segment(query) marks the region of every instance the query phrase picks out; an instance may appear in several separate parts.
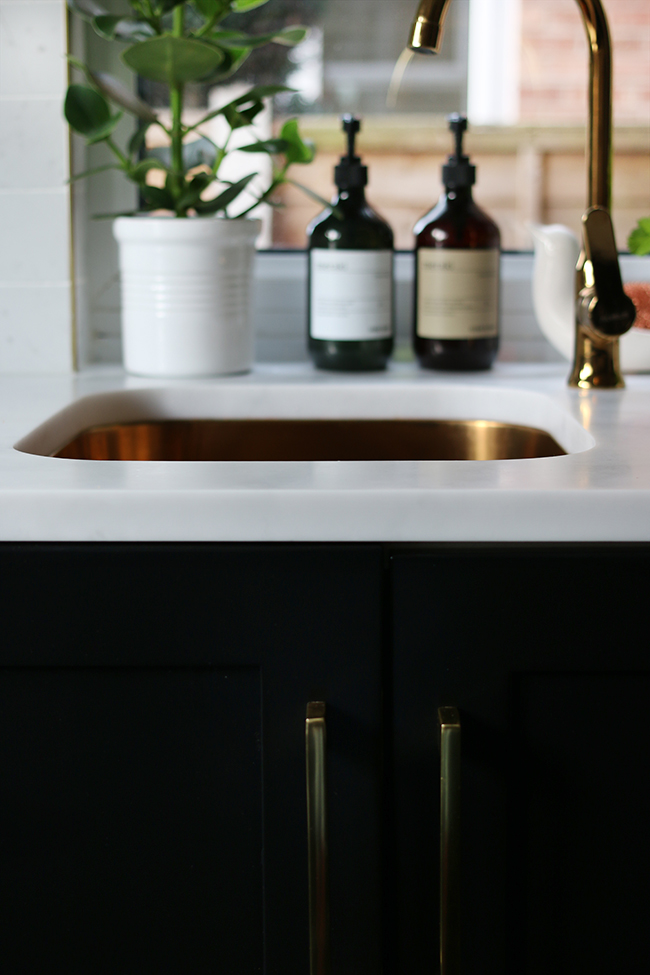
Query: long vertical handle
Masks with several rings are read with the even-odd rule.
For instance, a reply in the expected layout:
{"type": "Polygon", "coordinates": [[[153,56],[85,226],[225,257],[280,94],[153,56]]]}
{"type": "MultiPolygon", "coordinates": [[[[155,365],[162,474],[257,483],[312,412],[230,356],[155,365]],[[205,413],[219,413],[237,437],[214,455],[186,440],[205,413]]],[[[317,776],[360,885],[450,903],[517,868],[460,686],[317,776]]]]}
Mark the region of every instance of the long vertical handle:
{"type": "Polygon", "coordinates": [[[306,751],[309,891],[310,956],[310,975],[329,975],[329,926],[327,840],[326,797],[326,741],[325,704],[321,702],[312,702],[307,705],[305,732],[306,751]]]}
{"type": "Polygon", "coordinates": [[[453,707],[442,707],[438,710],[441,761],[440,776],[440,975],[460,975],[460,766],[461,728],[458,710],[453,707]]]}

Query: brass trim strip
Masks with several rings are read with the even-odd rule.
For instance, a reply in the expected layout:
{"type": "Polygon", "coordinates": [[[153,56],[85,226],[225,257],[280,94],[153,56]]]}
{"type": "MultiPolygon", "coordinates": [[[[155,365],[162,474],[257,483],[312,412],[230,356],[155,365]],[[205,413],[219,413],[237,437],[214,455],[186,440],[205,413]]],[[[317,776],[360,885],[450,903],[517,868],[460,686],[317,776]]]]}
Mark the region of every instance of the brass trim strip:
{"type": "Polygon", "coordinates": [[[458,710],[454,707],[440,707],[438,711],[441,762],[440,767],[440,975],[460,975],[460,842],[461,728],[458,710]]]}
{"type": "MultiPolygon", "coordinates": [[[[68,228],[68,256],[70,299],[70,334],[71,366],[73,372],[79,372],[79,304],[77,290],[77,262],[75,250],[75,225],[74,202],[75,193],[74,184],[70,183],[68,187],[67,212],[68,228]]],[[[66,6],[64,14],[65,48],[67,54],[71,54],[71,11],[66,6]]],[[[71,128],[67,126],[67,140],[66,147],[68,176],[72,177],[73,152],[72,143],[73,137],[71,128]]],[[[66,87],[72,83],[72,66],[68,61],[66,72],[66,87]]]]}
{"type": "Polygon", "coordinates": [[[309,888],[310,975],[329,975],[329,924],[326,797],[326,745],[325,702],[310,702],[307,706],[305,729],[306,756],[307,806],[309,888]]]}

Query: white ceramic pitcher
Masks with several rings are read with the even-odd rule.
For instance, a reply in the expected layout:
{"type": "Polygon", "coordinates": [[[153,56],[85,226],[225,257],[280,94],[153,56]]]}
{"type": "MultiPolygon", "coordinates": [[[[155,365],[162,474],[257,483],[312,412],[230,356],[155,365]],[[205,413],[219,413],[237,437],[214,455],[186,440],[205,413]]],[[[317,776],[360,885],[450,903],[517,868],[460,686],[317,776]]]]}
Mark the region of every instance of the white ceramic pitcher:
{"type": "MultiPolygon", "coordinates": [[[[551,225],[528,225],[534,240],[535,256],[533,276],[533,304],[536,318],[541,331],[555,349],[571,362],[574,354],[575,320],[575,270],[580,250],[578,239],[569,228],[559,224],[551,225]]],[[[650,371],[650,330],[633,328],[620,338],[621,367],[623,371],[650,371]]],[[[648,260],[646,278],[650,278],[650,262],[648,260]]]]}

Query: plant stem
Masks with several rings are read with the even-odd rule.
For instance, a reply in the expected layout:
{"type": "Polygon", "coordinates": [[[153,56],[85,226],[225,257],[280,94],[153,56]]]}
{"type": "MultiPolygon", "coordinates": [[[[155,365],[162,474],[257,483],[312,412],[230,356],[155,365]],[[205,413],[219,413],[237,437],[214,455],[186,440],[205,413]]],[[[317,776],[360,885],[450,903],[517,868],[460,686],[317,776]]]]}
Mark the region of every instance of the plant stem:
{"type": "Polygon", "coordinates": [[[123,168],[127,173],[130,167],[130,163],[128,159],[110,137],[109,137],[104,140],[107,145],[120,161],[123,168]]]}
{"type": "MultiPolygon", "coordinates": [[[[183,101],[183,84],[170,84],[170,103],[172,123],[171,130],[171,155],[173,179],[173,186],[172,191],[176,199],[180,197],[184,188],[183,143],[182,113],[183,101]]],[[[181,4],[173,9],[173,22],[172,33],[174,37],[182,38],[184,34],[184,5],[181,4]]],[[[177,216],[187,216],[184,213],[177,216]]]]}
{"type": "Polygon", "coordinates": [[[229,142],[232,135],[232,130],[230,130],[227,135],[223,147],[219,148],[212,168],[212,172],[215,177],[217,177],[222,162],[226,155],[229,142]]]}
{"type": "Polygon", "coordinates": [[[199,38],[210,32],[214,27],[218,17],[218,13],[214,13],[199,29],[194,32],[194,37],[199,38]]]}
{"type": "Polygon", "coordinates": [[[255,202],[238,215],[238,219],[246,216],[253,211],[260,205],[268,201],[271,195],[279,186],[283,184],[286,180],[282,178],[275,178],[265,192],[255,200],[255,202]]]}

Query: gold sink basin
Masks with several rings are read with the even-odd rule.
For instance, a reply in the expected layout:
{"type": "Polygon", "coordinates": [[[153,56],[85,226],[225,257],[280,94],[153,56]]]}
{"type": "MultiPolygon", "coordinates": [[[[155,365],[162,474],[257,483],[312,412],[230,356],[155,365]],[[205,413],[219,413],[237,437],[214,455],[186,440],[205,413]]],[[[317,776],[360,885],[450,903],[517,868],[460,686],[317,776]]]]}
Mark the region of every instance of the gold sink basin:
{"type": "Polygon", "coordinates": [[[550,434],[536,428],[488,420],[368,419],[176,419],[129,422],[94,426],[81,432],[51,456],[86,460],[155,461],[327,461],[488,460],[552,457],[566,454],[550,434]]]}

